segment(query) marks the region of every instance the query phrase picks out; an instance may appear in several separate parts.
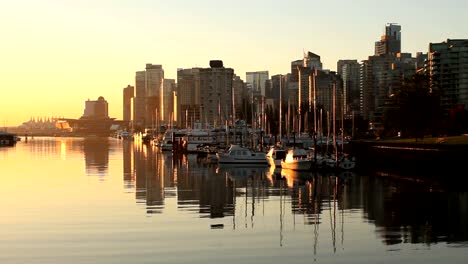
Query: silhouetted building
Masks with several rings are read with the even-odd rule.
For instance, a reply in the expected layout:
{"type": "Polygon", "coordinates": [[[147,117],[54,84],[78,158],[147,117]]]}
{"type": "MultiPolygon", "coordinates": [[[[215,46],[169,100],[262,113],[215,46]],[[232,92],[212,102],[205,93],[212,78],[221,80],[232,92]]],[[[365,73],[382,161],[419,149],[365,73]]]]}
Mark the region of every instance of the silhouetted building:
{"type": "Polygon", "coordinates": [[[82,135],[110,136],[112,124],[117,127],[121,127],[125,125],[123,121],[116,121],[115,118],[110,118],[108,115],[108,104],[106,100],[101,96],[96,101],[92,101],[88,99],[85,103],[85,107],[83,116],[78,119],[61,118],[57,120],[57,126],[64,130],[68,133],[81,136],[82,135]]]}
{"type": "Polygon", "coordinates": [[[246,75],[246,83],[250,84],[251,89],[252,87],[252,92],[257,96],[265,96],[266,94],[266,82],[269,78],[269,74],[268,71],[257,71],[255,72],[247,72],[246,75]]]}
{"type": "Polygon", "coordinates": [[[171,123],[175,118],[174,117],[174,104],[174,93],[176,90],[176,84],[175,79],[163,79],[163,83],[161,89],[161,111],[160,115],[159,120],[162,121],[167,124],[171,123]]]}
{"type": "Polygon", "coordinates": [[[344,108],[344,117],[349,120],[355,114],[359,114],[359,101],[360,97],[359,80],[359,72],[360,66],[357,60],[339,60],[337,63],[337,74],[341,77],[342,81],[343,93],[345,107],[344,108]]]}
{"type": "Polygon", "coordinates": [[[177,73],[178,86],[177,87],[177,105],[178,123],[180,126],[191,125],[194,121],[199,121],[216,125],[223,124],[227,120],[231,120],[233,104],[232,101],[232,93],[234,70],[223,66],[222,61],[217,60],[215,61],[210,61],[211,68],[179,69],[177,73]]]}
{"type": "Polygon", "coordinates": [[[145,121],[145,127],[152,126],[156,121],[156,115],[160,116],[160,114],[162,111],[161,106],[162,96],[162,92],[161,88],[164,77],[164,72],[161,65],[146,64],[145,85],[146,98],[145,121]]]}
{"type": "Polygon", "coordinates": [[[305,55],[304,53],[303,64],[302,66],[306,67],[310,69],[322,70],[322,64],[320,58],[320,56],[316,54],[309,51],[305,55]]]}
{"type": "Polygon", "coordinates": [[[134,123],[134,127],[142,129],[144,129],[145,125],[145,117],[146,105],[145,103],[146,99],[145,82],[146,76],[146,72],[144,71],[137,71],[135,75],[135,90],[134,107],[133,111],[134,111],[133,119],[134,123]]]}
{"type": "Polygon", "coordinates": [[[104,97],[100,96],[97,101],[92,101],[88,99],[85,103],[85,107],[84,112],[82,118],[108,118],[108,104],[104,97]]]}
{"type": "Polygon", "coordinates": [[[440,43],[429,43],[429,49],[427,71],[429,73],[431,82],[431,89],[434,91],[440,92],[441,98],[441,105],[444,110],[448,111],[457,107],[458,106],[462,106],[466,107],[468,103],[468,39],[446,39],[448,40],[440,43]]]}
{"type": "Polygon", "coordinates": [[[381,40],[376,42],[375,43],[375,56],[377,56],[387,54],[395,54],[401,52],[401,26],[397,24],[392,23],[388,23],[385,28],[385,35],[381,36],[381,40]]]}
{"type": "Polygon", "coordinates": [[[234,113],[235,117],[233,118],[238,119],[241,117],[241,113],[245,111],[242,108],[243,104],[243,100],[247,98],[247,88],[245,82],[238,76],[234,74],[233,81],[233,96],[234,109],[235,109],[234,113]]]}
{"type": "Polygon", "coordinates": [[[134,97],[134,86],[132,86],[128,85],[127,87],[123,89],[123,121],[129,122],[132,121],[132,100],[134,97]]]}

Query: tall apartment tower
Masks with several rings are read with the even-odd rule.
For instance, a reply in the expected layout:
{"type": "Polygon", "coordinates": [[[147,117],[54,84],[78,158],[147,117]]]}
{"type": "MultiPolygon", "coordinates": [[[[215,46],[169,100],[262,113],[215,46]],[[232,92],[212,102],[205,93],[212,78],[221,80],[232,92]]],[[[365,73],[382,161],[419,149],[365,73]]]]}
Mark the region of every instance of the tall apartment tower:
{"type": "Polygon", "coordinates": [[[238,76],[234,74],[233,81],[233,94],[232,99],[233,97],[234,113],[234,117],[235,119],[239,119],[244,111],[244,109],[242,109],[243,104],[243,100],[247,99],[247,88],[245,82],[238,76]]]}
{"type": "Polygon", "coordinates": [[[194,68],[190,69],[177,69],[177,99],[176,104],[178,125],[182,127],[192,127],[194,122],[197,121],[201,122],[201,109],[199,79],[199,75],[198,73],[200,68],[194,68]]]}
{"type": "Polygon", "coordinates": [[[428,62],[426,68],[430,76],[431,88],[435,91],[439,91],[441,96],[441,105],[444,110],[448,111],[452,109],[464,107],[468,107],[468,39],[446,39],[448,40],[440,43],[429,43],[428,62]]]}
{"type": "Polygon", "coordinates": [[[360,66],[357,60],[339,60],[337,63],[337,73],[342,79],[344,111],[344,118],[348,119],[352,118],[354,114],[359,114],[359,101],[360,97],[359,78],[359,74],[360,66]]]}
{"type": "Polygon", "coordinates": [[[162,121],[167,124],[172,123],[170,122],[175,120],[174,113],[174,93],[176,90],[176,84],[175,79],[163,79],[163,80],[161,88],[161,97],[160,95],[161,101],[161,109],[160,116],[158,117],[160,121],[162,121]]]}
{"type": "Polygon", "coordinates": [[[303,63],[303,67],[306,67],[312,69],[322,70],[322,65],[321,61],[320,56],[316,54],[309,51],[305,55],[304,53],[303,63]]]}
{"type": "Polygon", "coordinates": [[[134,127],[138,129],[144,129],[145,125],[146,103],[146,91],[145,87],[146,71],[137,71],[135,75],[135,88],[134,107],[133,109],[134,113],[133,115],[134,127]]]}
{"type": "Polygon", "coordinates": [[[218,60],[211,60],[209,68],[178,69],[177,74],[177,100],[178,124],[183,127],[190,126],[195,122],[201,122],[207,124],[219,125],[232,118],[232,110],[233,106],[232,99],[232,93],[234,70],[230,68],[225,68],[222,61],[218,60]]]}
{"type": "Polygon", "coordinates": [[[298,82],[298,101],[297,103],[300,110],[303,104],[309,104],[309,112],[312,108],[312,101],[314,96],[312,88],[314,83],[310,83],[309,77],[312,77],[316,71],[322,71],[322,64],[320,60],[320,56],[316,54],[309,51],[309,52],[305,53],[302,62],[302,66],[297,66],[298,82]]]}
{"type": "Polygon", "coordinates": [[[128,85],[127,87],[123,89],[123,121],[129,122],[132,121],[132,100],[134,97],[134,86],[132,86],[128,85]]]}
{"type": "Polygon", "coordinates": [[[257,71],[255,72],[247,72],[246,75],[246,83],[248,83],[252,89],[252,92],[256,95],[261,96],[265,96],[266,94],[266,81],[269,80],[269,72],[267,71],[257,71]]]}
{"type": "Polygon", "coordinates": [[[212,60],[210,63],[210,68],[200,69],[200,100],[202,103],[202,114],[206,122],[210,123],[212,122],[215,126],[223,124],[232,118],[232,87],[234,72],[233,68],[225,68],[222,61],[218,60],[212,60]]]}
{"type": "Polygon", "coordinates": [[[146,98],[145,121],[145,126],[150,126],[156,122],[156,116],[160,117],[161,110],[161,88],[164,77],[164,72],[161,65],[146,64],[145,86],[146,98]]]}
{"type": "Polygon", "coordinates": [[[382,35],[380,41],[375,42],[375,55],[377,56],[385,54],[396,54],[401,52],[401,26],[397,24],[392,23],[388,23],[385,28],[385,35],[382,35]]]}
{"type": "Polygon", "coordinates": [[[99,96],[97,100],[93,101],[88,99],[85,103],[85,107],[84,112],[82,118],[103,119],[107,119],[109,118],[108,113],[108,102],[101,96],[99,96]]]}

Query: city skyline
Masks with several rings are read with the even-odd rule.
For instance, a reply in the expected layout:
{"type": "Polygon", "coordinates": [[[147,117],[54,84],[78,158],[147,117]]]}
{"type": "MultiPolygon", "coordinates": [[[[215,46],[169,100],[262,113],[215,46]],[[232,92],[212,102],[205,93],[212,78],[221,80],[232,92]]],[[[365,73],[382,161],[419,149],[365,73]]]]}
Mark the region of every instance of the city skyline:
{"type": "Polygon", "coordinates": [[[17,126],[35,116],[62,116],[70,118],[77,118],[82,115],[85,101],[103,96],[109,101],[109,116],[122,120],[122,89],[130,85],[135,86],[135,72],[144,70],[146,63],[161,64],[167,79],[176,79],[177,68],[208,67],[210,60],[222,60],[225,66],[234,69],[234,73],[246,81],[246,72],[268,71],[270,76],[290,73],[290,62],[302,58],[304,52],[310,51],[321,56],[324,69],[336,70],[336,62],[341,59],[354,59],[361,61],[374,54],[374,45],[380,38],[387,23],[396,23],[402,26],[401,39],[401,52],[428,52],[429,43],[442,42],[448,39],[467,38],[468,30],[464,26],[468,20],[462,15],[468,4],[445,0],[444,6],[436,5],[435,1],[416,1],[412,3],[393,1],[394,8],[385,9],[371,1],[360,1],[360,4],[331,1],[324,3],[316,1],[292,1],[285,3],[278,1],[239,1],[234,5],[212,1],[120,1],[98,1],[44,1],[30,0],[3,4],[0,13],[0,22],[7,26],[0,29],[3,41],[1,45],[2,61],[1,67],[2,99],[0,106],[0,126],[17,126]],[[426,21],[430,13],[431,23],[426,21]]]}

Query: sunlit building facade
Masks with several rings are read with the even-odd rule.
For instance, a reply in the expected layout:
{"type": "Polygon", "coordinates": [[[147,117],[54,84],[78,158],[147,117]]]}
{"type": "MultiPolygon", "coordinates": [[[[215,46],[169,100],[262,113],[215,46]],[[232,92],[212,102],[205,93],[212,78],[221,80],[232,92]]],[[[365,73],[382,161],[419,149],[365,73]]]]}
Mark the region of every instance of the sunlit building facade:
{"type": "Polygon", "coordinates": [[[132,101],[134,97],[134,90],[135,90],[134,86],[131,86],[129,85],[123,89],[123,121],[129,122],[132,121],[132,101]]]}
{"type": "Polygon", "coordinates": [[[439,43],[430,43],[428,57],[427,70],[430,76],[431,84],[431,89],[434,91],[440,92],[441,98],[441,104],[444,110],[449,111],[456,108],[467,108],[468,104],[468,39],[447,39],[449,40],[439,43]]]}

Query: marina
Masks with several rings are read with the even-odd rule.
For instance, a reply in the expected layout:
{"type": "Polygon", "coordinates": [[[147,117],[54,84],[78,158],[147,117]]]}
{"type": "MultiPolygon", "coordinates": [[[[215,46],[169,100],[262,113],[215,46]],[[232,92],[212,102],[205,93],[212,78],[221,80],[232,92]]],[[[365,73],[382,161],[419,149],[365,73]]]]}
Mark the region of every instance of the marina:
{"type": "Polygon", "coordinates": [[[466,229],[468,198],[466,188],[455,189],[448,185],[414,173],[409,177],[382,171],[349,171],[337,173],[287,170],[266,166],[220,166],[216,163],[204,163],[194,154],[181,154],[158,150],[156,146],[112,138],[84,138],[36,137],[27,141],[21,140],[13,147],[0,149],[0,175],[4,176],[0,190],[4,195],[0,224],[4,243],[0,243],[1,263],[65,263],[73,259],[73,263],[101,262],[145,263],[163,259],[171,263],[210,263],[214,262],[235,263],[303,263],[307,262],[346,263],[392,263],[398,261],[421,263],[463,263],[467,256],[468,233],[466,229]]]}

